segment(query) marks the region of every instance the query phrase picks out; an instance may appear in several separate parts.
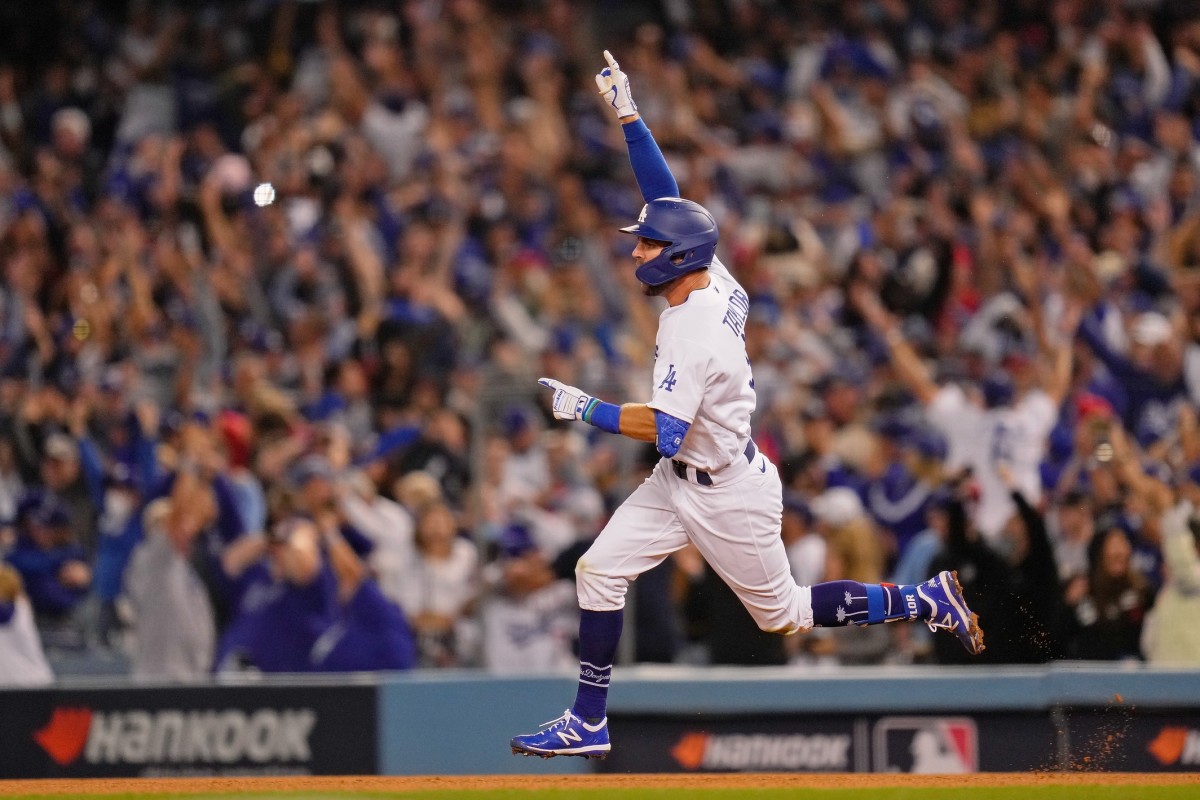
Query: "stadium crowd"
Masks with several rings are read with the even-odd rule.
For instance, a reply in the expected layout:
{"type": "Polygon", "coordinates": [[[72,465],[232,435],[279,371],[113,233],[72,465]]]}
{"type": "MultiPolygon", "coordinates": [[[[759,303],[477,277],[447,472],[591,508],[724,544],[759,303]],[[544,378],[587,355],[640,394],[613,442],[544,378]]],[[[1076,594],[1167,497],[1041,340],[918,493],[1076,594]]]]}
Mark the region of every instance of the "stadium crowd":
{"type": "MultiPolygon", "coordinates": [[[[549,374],[603,396],[647,398],[658,301],[641,296],[621,225],[641,208],[622,142],[592,83],[607,46],[636,82],[638,102],[684,192],[718,217],[721,257],[753,295],[745,337],[756,381],[755,440],[785,476],[784,536],[797,580],[918,581],[933,569],[956,568],[987,635],[986,664],[1073,658],[1200,664],[1200,559],[1190,503],[1200,503],[1200,5],[1172,0],[882,0],[620,3],[580,0],[129,2],[0,7],[0,555],[0,682],[46,682],[64,654],[121,652],[135,677],[195,680],[216,673],[472,666],[523,672],[574,665],[574,560],[658,457],[651,446],[552,421],[537,376],[549,374]]],[[[827,631],[787,638],[763,635],[696,553],[684,550],[636,583],[626,661],[763,664],[961,661],[956,641],[902,625],[827,631]]]]}

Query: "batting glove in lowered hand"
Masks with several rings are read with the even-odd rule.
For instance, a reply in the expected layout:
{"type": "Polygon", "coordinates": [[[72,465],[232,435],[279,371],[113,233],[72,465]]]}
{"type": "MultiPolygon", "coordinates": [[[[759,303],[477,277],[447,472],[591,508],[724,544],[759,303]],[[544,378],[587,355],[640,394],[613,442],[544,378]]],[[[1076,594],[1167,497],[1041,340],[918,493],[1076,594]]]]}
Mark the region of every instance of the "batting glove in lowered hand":
{"type": "Polygon", "coordinates": [[[576,387],[564,384],[554,379],[544,377],[537,380],[539,384],[553,390],[552,410],[555,418],[565,420],[582,420],[586,411],[595,399],[576,387]]]}
{"type": "Polygon", "coordinates": [[[631,116],[637,113],[637,108],[631,96],[630,86],[628,77],[620,68],[618,63],[608,50],[604,50],[604,55],[609,65],[594,77],[600,93],[613,108],[619,118],[631,116]]]}

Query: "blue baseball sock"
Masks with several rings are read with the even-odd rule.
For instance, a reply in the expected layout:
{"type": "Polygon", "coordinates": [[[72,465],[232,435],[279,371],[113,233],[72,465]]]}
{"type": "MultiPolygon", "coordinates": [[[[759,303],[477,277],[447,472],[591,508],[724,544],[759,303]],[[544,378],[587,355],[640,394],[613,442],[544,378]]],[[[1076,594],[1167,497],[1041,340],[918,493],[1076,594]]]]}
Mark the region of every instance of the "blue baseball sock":
{"type": "Polygon", "coordinates": [[[579,635],[580,639],[580,673],[577,694],[572,710],[577,716],[593,723],[606,716],[606,703],[612,669],[623,624],[623,609],[612,611],[599,611],[581,610],[579,635]]]}
{"type": "Polygon", "coordinates": [[[851,625],[869,625],[892,621],[917,619],[921,614],[915,585],[865,584],[854,581],[843,580],[821,583],[810,587],[814,624],[818,627],[831,627],[851,625]]]}

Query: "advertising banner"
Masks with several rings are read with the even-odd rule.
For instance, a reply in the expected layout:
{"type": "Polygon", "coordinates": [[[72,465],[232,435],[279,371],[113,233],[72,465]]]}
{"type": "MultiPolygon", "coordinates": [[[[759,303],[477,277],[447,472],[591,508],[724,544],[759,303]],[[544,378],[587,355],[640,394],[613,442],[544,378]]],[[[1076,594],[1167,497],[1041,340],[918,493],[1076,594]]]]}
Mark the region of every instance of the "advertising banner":
{"type": "Polygon", "coordinates": [[[1114,706],[1095,710],[1074,710],[1066,714],[1070,766],[1075,769],[1141,772],[1179,772],[1200,770],[1200,712],[1191,709],[1135,711],[1128,707],[1114,706]]]}
{"type": "Polygon", "coordinates": [[[1055,728],[1048,714],[981,713],[969,715],[753,715],[730,715],[698,720],[694,717],[610,715],[610,730],[620,745],[597,767],[603,772],[718,772],[741,771],[788,772],[876,772],[963,773],[985,771],[1018,771],[1053,768],[1057,757],[1055,728]]]}
{"type": "Polygon", "coordinates": [[[297,687],[249,686],[184,686],[168,688],[132,688],[120,690],[45,690],[0,692],[0,778],[146,777],[317,774],[372,774],[377,771],[376,690],[373,686],[319,686],[297,687]]]}

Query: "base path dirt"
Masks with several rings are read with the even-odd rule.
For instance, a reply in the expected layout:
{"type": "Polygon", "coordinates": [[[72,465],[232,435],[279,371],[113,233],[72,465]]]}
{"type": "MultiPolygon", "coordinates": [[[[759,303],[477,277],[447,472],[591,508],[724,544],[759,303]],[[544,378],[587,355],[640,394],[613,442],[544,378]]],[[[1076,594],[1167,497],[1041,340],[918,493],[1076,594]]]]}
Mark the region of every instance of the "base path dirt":
{"type": "Polygon", "coordinates": [[[126,793],[209,794],[284,791],[319,792],[323,791],[396,793],[436,790],[452,791],[505,789],[602,788],[654,787],[667,788],[863,788],[904,786],[910,788],[947,787],[1150,784],[1159,785],[1200,785],[1200,774],[1170,774],[1080,772],[1071,773],[1049,772],[1045,773],[994,773],[924,776],[869,774],[772,774],[750,773],[712,774],[655,774],[546,776],[532,775],[478,776],[340,776],[318,777],[104,779],[0,781],[0,796],[37,794],[82,796],[126,793]]]}

